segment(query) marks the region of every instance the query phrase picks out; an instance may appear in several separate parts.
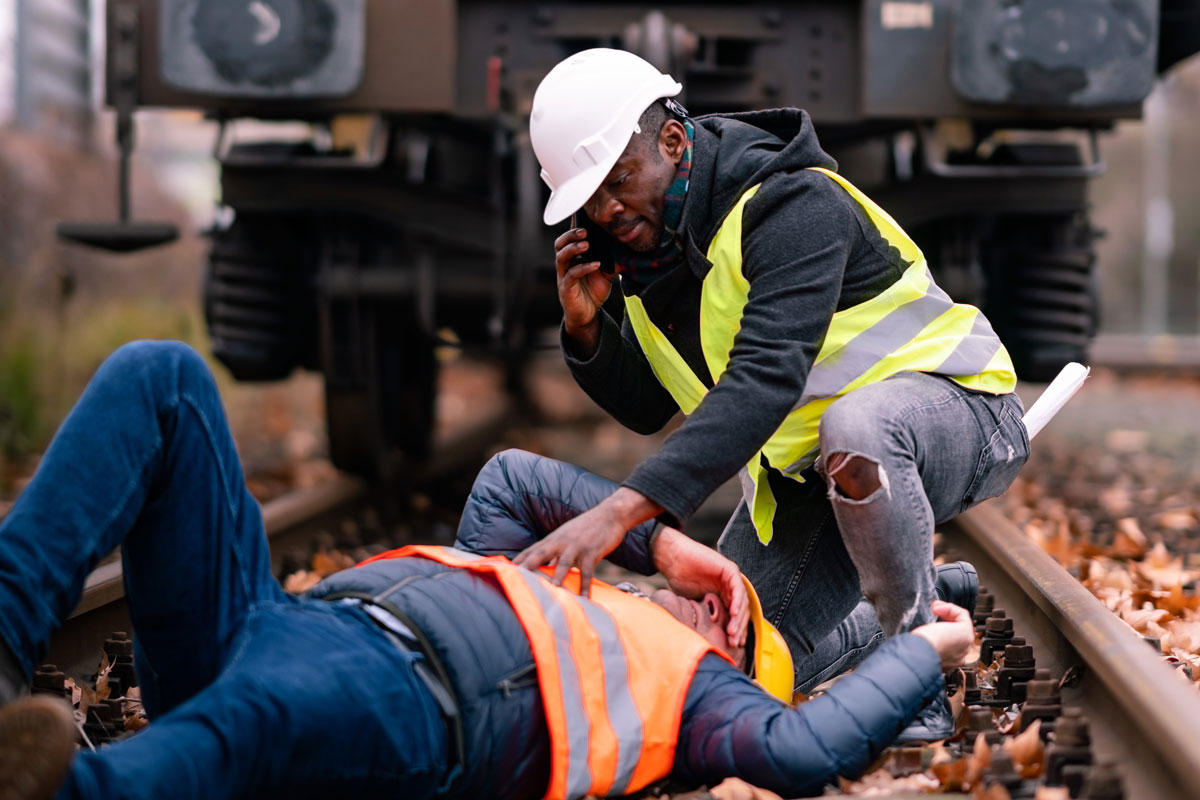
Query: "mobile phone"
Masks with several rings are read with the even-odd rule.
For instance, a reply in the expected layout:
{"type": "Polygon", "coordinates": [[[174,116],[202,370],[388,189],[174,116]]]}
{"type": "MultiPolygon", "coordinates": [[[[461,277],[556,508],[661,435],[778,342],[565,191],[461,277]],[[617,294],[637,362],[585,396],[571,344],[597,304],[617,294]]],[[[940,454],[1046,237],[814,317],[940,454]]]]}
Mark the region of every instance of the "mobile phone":
{"type": "MultiPolygon", "coordinates": [[[[599,271],[607,276],[614,273],[614,265],[606,237],[593,237],[589,235],[593,232],[585,227],[585,232],[589,234],[586,239],[590,245],[587,251],[572,257],[571,264],[575,265],[592,261],[599,261],[599,271]]],[[[571,229],[574,230],[577,226],[576,214],[572,214],[570,219],[571,229]]]]}
{"type": "MultiPolygon", "coordinates": [[[[586,264],[589,259],[589,253],[578,253],[571,256],[571,266],[575,266],[578,264],[586,264]]],[[[577,226],[575,222],[575,216],[572,212],[571,219],[571,230],[575,230],[577,226]]],[[[589,242],[588,249],[592,249],[589,242]]]]}

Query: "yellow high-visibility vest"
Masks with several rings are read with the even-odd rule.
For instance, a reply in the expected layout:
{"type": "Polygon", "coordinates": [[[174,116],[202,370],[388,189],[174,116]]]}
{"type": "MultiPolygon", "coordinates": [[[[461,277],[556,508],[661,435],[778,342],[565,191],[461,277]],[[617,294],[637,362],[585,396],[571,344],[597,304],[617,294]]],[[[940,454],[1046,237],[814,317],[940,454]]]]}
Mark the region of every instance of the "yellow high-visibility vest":
{"type": "MultiPolygon", "coordinates": [[[[782,474],[801,482],[800,472],[814,462],[819,454],[818,425],[822,413],[841,395],[906,370],[941,374],[972,390],[1001,395],[1013,391],[1017,380],[1010,356],[985,318],[975,306],[954,303],[933,281],[926,260],[916,244],[887,213],[844,178],[829,170],[813,167],[841,185],[864,210],[884,239],[899,251],[909,265],[900,279],[876,296],[833,315],[802,394],[782,424],[741,471],[743,491],[758,536],[765,545],[772,539],[776,503],[768,483],[765,462],[782,474]]],[[[707,257],[712,265],[702,284],[700,308],[701,348],[713,381],[718,382],[726,367],[751,286],[742,273],[742,218],[745,205],[758,191],[758,185],[748,189],[734,205],[709,245],[707,257]]],[[[661,331],[651,321],[639,297],[625,295],[626,314],[654,374],[686,415],[692,413],[708,390],[661,331]]]]}

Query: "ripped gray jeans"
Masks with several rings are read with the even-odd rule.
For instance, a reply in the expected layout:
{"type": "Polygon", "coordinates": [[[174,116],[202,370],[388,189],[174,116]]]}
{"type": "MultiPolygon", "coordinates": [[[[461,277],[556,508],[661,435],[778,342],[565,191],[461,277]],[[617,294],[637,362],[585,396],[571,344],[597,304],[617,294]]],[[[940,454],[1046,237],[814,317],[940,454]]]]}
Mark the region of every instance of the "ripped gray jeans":
{"type": "Polygon", "coordinates": [[[820,420],[821,459],[804,474],[805,484],[773,474],[770,483],[778,503],[771,544],[760,544],[743,501],[727,525],[717,547],[753,581],[768,617],[787,639],[796,664],[796,689],[804,690],[859,663],[885,638],[933,620],[928,606],[935,597],[931,542],[935,525],[982,501],[1006,490],[1028,457],[1029,445],[1021,402],[1015,394],[996,396],[970,392],[944,377],[909,372],[853,391],[830,406],[820,420]]]}

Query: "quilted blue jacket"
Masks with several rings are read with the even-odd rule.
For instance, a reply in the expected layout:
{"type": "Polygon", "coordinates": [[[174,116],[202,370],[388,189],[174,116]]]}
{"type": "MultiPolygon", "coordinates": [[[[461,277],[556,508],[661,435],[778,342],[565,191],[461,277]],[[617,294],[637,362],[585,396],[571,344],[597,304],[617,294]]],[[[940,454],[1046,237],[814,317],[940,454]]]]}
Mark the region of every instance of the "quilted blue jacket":
{"type": "MultiPolygon", "coordinates": [[[[903,635],[888,641],[853,672],[822,696],[794,709],[777,702],[731,665],[711,654],[702,661],[689,688],[682,719],[672,778],[687,786],[713,785],[732,775],[789,797],[817,794],[839,775],[852,777],[861,773],[927,701],[943,689],[939,660],[931,645],[917,636],[903,635]]],[[[448,669],[462,708],[466,741],[464,773],[454,786],[452,795],[464,797],[537,798],[543,796],[549,773],[549,741],[536,680],[536,668],[521,626],[494,580],[422,559],[383,560],[333,575],[312,591],[315,597],[347,589],[382,594],[406,612],[427,636],[448,669]]],[[[479,474],[462,515],[456,546],[476,553],[513,555],[611,492],[617,485],[573,466],[519,451],[507,451],[494,457],[479,474]]],[[[615,563],[647,575],[654,571],[648,547],[655,523],[649,522],[635,529],[610,557],[615,563]]]]}

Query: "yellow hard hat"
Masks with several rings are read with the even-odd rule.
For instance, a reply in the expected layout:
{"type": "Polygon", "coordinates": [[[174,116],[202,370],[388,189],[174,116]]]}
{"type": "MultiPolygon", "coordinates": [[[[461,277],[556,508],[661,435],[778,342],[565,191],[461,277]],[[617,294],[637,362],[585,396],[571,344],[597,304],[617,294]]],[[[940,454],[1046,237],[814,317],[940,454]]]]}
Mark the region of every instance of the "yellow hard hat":
{"type": "Polygon", "coordinates": [[[793,696],[794,676],[793,662],[788,646],[779,631],[764,617],[761,603],[751,582],[743,575],[743,580],[749,599],[751,621],[755,637],[753,657],[754,671],[753,677],[768,693],[790,704],[793,696]]]}

